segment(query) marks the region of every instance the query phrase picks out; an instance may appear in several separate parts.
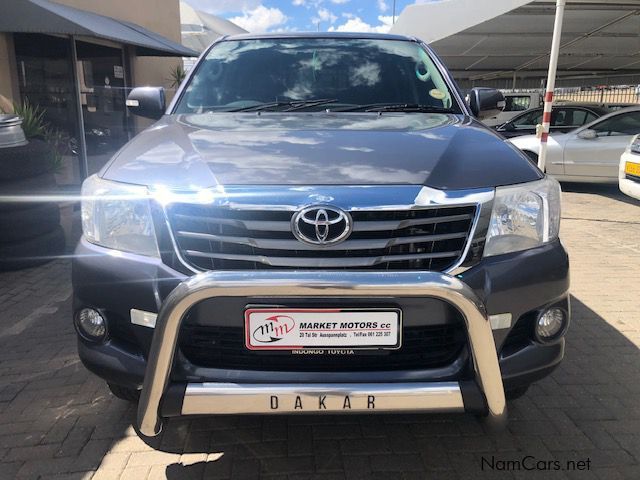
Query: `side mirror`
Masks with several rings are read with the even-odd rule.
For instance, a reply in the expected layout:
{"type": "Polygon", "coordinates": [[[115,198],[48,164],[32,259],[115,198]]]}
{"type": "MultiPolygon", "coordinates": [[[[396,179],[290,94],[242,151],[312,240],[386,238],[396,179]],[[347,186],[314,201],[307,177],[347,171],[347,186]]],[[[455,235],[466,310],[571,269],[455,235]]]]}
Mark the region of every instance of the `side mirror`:
{"type": "Polygon", "coordinates": [[[495,89],[490,88],[476,87],[469,91],[467,95],[467,102],[473,114],[480,120],[500,114],[506,106],[506,102],[502,93],[495,89]]]}
{"type": "Polygon", "coordinates": [[[594,130],[588,129],[580,131],[577,135],[577,137],[584,140],[592,140],[597,138],[597,132],[594,130]]]}
{"type": "Polygon", "coordinates": [[[137,87],[132,90],[127,97],[126,104],[130,112],[136,115],[156,120],[162,117],[166,109],[164,88],[160,87],[137,87]]]}
{"type": "Polygon", "coordinates": [[[516,128],[514,124],[510,122],[507,122],[500,128],[504,131],[512,132],[516,131],[516,128]]]}

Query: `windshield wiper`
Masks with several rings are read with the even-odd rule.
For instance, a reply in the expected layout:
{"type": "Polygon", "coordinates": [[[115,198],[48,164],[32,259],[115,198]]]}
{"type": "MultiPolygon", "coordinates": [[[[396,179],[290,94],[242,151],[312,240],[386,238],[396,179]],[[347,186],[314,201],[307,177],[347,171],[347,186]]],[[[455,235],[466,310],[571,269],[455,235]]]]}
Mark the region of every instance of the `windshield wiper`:
{"type": "Polygon", "coordinates": [[[293,111],[316,106],[338,102],[338,99],[310,99],[308,100],[280,101],[271,102],[228,110],[228,112],[242,112],[263,111],[271,108],[288,107],[282,111],[293,111]]]}
{"type": "Polygon", "coordinates": [[[376,112],[411,112],[434,113],[456,113],[454,109],[428,105],[404,103],[399,103],[397,104],[370,104],[360,105],[333,111],[353,111],[376,112]]]}

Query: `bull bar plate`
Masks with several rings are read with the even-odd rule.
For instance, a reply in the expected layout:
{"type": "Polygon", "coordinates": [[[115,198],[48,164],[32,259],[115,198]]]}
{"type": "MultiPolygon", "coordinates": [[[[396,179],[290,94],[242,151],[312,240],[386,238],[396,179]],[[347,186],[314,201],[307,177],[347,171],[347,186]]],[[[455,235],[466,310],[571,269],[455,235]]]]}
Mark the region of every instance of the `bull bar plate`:
{"type": "MultiPolygon", "coordinates": [[[[483,304],[474,292],[458,278],[438,272],[383,272],[351,271],[338,272],[298,271],[221,271],[201,273],[178,285],[163,303],[158,316],[139,403],[136,427],[141,436],[156,437],[161,432],[164,419],[161,414],[162,399],[167,391],[181,324],[189,309],[200,301],[215,297],[277,298],[283,299],[330,297],[337,298],[362,297],[430,297],[440,299],[457,308],[465,320],[476,383],[485,398],[487,423],[498,428],[506,423],[506,400],[492,330],[483,304]]],[[[461,382],[406,383],[374,384],[260,384],[188,383],[182,401],[182,415],[260,413],[310,413],[310,410],[294,408],[298,397],[309,404],[318,403],[316,412],[392,412],[396,411],[442,412],[461,411],[465,409],[461,382]],[[359,402],[371,395],[381,408],[362,408],[359,402]],[[333,405],[345,404],[345,396],[356,401],[357,408],[338,408],[333,405]],[[279,408],[272,408],[274,395],[279,408]],[[330,403],[332,408],[322,408],[330,403]]]]}

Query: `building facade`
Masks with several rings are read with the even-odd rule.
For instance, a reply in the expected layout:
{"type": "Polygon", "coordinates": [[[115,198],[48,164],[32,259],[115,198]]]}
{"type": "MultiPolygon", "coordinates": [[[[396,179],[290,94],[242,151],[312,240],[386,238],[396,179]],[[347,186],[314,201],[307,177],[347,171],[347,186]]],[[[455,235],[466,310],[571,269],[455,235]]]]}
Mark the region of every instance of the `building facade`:
{"type": "Polygon", "coordinates": [[[194,53],[181,45],[179,0],[57,0],[0,0],[0,9],[3,13],[0,23],[0,93],[9,103],[22,104],[26,102],[43,110],[45,122],[69,144],[65,152],[65,183],[77,184],[85,177],[99,170],[113,154],[138,130],[148,124],[129,115],[125,105],[126,96],[132,87],[145,85],[164,86],[170,99],[176,86],[176,69],[182,66],[182,57],[194,53]]]}

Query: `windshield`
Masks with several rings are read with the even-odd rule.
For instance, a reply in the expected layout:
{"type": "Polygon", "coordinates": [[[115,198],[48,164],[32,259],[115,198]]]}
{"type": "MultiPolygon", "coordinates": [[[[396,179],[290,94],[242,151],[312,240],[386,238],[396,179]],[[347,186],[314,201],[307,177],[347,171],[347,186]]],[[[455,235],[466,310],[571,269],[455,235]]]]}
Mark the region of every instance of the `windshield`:
{"type": "Polygon", "coordinates": [[[409,111],[448,111],[460,114],[459,108],[442,76],[425,50],[418,43],[407,41],[364,39],[291,38],[287,39],[261,39],[219,42],[199,64],[187,88],[174,109],[174,113],[193,113],[260,110],[289,111],[297,110],[314,111],[330,109],[334,111],[404,110],[409,111]]]}

